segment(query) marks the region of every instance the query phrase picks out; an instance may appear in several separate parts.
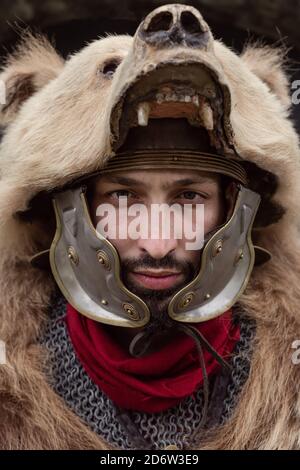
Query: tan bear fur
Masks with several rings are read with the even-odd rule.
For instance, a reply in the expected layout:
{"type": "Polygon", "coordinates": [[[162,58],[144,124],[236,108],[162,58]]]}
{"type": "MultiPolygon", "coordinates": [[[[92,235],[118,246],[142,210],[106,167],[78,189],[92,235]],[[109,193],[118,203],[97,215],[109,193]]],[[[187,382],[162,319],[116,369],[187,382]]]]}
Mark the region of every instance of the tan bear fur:
{"type": "MultiPolygon", "coordinates": [[[[79,419],[55,393],[47,382],[43,371],[47,354],[36,342],[46,318],[54,283],[51,275],[31,266],[28,259],[40,249],[48,247],[52,236],[40,222],[26,223],[15,217],[16,211],[25,210],[32,196],[42,190],[57,187],[77,176],[100,167],[111,154],[107,128],[107,117],[118,90],[126,83],[140,58],[134,52],[136,44],[130,36],[111,36],[95,41],[64,62],[45,39],[29,36],[15,55],[8,60],[0,76],[6,82],[25,76],[34,80],[31,96],[11,104],[10,109],[2,110],[1,122],[8,125],[0,150],[0,339],[6,342],[8,363],[0,366],[0,449],[108,449],[108,445],[79,419]],[[101,65],[114,55],[124,59],[112,81],[105,80],[101,75],[101,65]]],[[[280,183],[275,198],[287,210],[281,221],[258,232],[259,244],[269,249],[273,256],[270,262],[254,269],[247,288],[240,301],[250,317],[256,318],[257,331],[250,375],[232,417],[226,425],[213,432],[202,447],[214,449],[300,449],[300,367],[292,364],[292,342],[300,337],[300,242],[298,230],[299,222],[300,178],[298,137],[288,116],[288,82],[278,60],[280,56],[276,51],[250,48],[240,57],[220,42],[214,40],[213,51],[207,51],[206,58],[216,63],[230,89],[232,97],[231,121],[236,145],[240,155],[277,175],[280,183]]]]}

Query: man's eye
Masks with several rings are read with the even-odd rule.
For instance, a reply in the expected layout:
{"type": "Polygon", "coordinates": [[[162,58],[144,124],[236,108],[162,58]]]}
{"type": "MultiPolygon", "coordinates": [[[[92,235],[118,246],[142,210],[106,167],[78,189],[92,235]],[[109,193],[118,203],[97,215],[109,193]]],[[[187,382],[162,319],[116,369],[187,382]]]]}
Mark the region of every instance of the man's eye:
{"type": "Polygon", "coordinates": [[[120,197],[124,197],[129,198],[130,196],[134,196],[134,194],[127,190],[116,190],[111,192],[110,191],[109,196],[110,196],[114,198],[119,199],[120,197]]]}
{"type": "Polygon", "coordinates": [[[178,198],[183,199],[193,200],[197,198],[204,199],[204,196],[196,192],[192,191],[186,191],[182,193],[178,196],[178,198]]]}

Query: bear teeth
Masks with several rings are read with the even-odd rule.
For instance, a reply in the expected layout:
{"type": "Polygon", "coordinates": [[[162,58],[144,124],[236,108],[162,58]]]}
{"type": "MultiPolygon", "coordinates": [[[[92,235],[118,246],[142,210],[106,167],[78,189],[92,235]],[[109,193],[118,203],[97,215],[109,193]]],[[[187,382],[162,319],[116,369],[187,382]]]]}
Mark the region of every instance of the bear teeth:
{"type": "Polygon", "coordinates": [[[158,104],[160,104],[164,102],[183,102],[187,103],[192,102],[195,98],[196,102],[198,99],[198,106],[199,104],[198,96],[196,95],[193,96],[188,94],[182,94],[174,92],[169,92],[167,93],[157,93],[156,96],[156,100],[158,104]]]}
{"type": "Polygon", "coordinates": [[[149,103],[145,102],[143,102],[139,104],[137,112],[138,118],[138,122],[139,126],[147,126],[148,124],[149,117],[150,107],[149,103]]]}
{"type": "Polygon", "coordinates": [[[212,131],[214,128],[214,124],[213,111],[209,103],[205,102],[204,102],[202,106],[199,109],[199,115],[203,125],[207,130],[212,131]]]}
{"type": "MultiPolygon", "coordinates": [[[[162,93],[157,93],[156,98],[157,103],[160,104],[164,102],[176,102],[191,103],[198,108],[198,114],[202,124],[208,131],[212,131],[214,128],[214,122],[213,111],[209,103],[205,100],[201,100],[201,107],[199,101],[199,97],[196,93],[192,95],[186,94],[173,93],[169,92],[164,94],[162,93]]],[[[146,101],[139,103],[137,110],[137,115],[138,125],[144,127],[148,125],[149,117],[151,108],[149,103],[146,101]]]]}

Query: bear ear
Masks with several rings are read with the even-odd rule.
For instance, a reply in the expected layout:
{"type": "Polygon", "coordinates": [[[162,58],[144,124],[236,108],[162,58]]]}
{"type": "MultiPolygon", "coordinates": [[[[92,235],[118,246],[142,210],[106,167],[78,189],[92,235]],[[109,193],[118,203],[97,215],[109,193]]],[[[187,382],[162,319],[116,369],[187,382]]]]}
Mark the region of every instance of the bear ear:
{"type": "Polygon", "coordinates": [[[64,66],[64,60],[55,50],[47,38],[38,34],[34,35],[30,32],[26,31],[22,36],[21,41],[17,46],[13,53],[6,58],[0,74],[0,125],[5,126],[13,121],[17,115],[19,110],[24,102],[30,97],[58,75],[64,66]]]}
{"type": "Polygon", "coordinates": [[[254,73],[260,78],[279,99],[287,110],[291,105],[289,81],[286,66],[288,62],[287,56],[288,52],[287,48],[283,47],[278,48],[262,45],[257,43],[255,44],[250,44],[246,46],[241,55],[242,60],[250,69],[254,73]]]}

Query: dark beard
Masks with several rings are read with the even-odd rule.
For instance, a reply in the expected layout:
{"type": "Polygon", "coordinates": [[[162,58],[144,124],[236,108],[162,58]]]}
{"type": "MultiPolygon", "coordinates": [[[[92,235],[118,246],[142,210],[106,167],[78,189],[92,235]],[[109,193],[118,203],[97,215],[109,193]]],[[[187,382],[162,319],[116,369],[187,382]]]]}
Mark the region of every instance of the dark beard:
{"type": "Polygon", "coordinates": [[[151,316],[149,323],[145,326],[144,331],[148,331],[153,329],[162,334],[174,327],[174,322],[167,314],[169,302],[174,294],[189,283],[195,277],[196,268],[191,261],[177,261],[173,256],[169,254],[160,259],[155,259],[147,254],[143,258],[135,259],[126,259],[122,261],[121,266],[122,279],[126,287],[133,293],[140,297],[146,304],[150,310],[151,316]],[[162,268],[169,269],[175,269],[182,272],[184,278],[182,282],[168,289],[156,290],[144,288],[132,282],[128,274],[136,268],[142,269],[147,268],[158,269],[162,268]]]}

